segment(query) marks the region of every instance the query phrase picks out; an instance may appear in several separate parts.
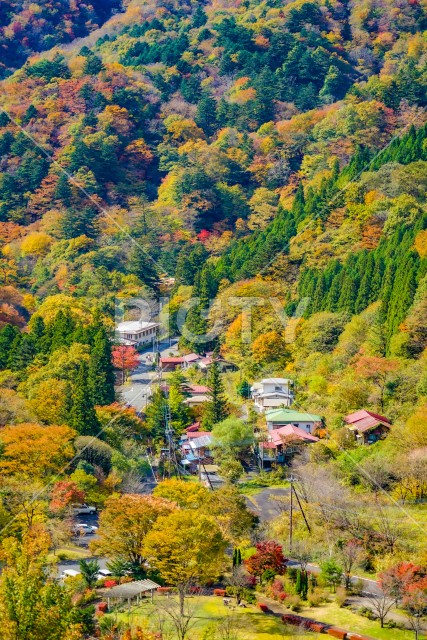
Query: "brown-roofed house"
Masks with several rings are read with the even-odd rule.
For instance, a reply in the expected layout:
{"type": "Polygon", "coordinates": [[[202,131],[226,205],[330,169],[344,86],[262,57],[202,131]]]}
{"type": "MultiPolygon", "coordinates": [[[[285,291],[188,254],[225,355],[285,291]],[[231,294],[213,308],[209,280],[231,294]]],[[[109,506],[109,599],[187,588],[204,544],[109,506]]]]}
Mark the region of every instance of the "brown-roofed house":
{"type": "Polygon", "coordinates": [[[364,444],[372,444],[387,436],[391,427],[391,421],[386,417],[367,410],[360,410],[345,417],[344,420],[349,429],[354,433],[357,441],[364,444]]]}

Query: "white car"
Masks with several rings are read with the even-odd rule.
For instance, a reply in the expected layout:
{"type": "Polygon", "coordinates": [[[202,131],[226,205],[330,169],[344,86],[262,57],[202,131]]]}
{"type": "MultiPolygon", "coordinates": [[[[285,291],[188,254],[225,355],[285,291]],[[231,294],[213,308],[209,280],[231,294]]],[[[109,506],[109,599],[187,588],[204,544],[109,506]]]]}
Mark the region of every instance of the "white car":
{"type": "Polygon", "coordinates": [[[79,515],[92,514],[96,513],[97,510],[95,506],[90,506],[86,504],[75,504],[73,505],[72,506],[72,510],[75,515],[79,515]]]}
{"type": "Polygon", "coordinates": [[[68,569],[63,571],[59,578],[61,579],[59,580],[64,580],[68,578],[69,578],[75,577],[82,574],[78,571],[70,569],[68,569]]]}
{"type": "Polygon", "coordinates": [[[109,577],[113,575],[112,572],[106,569],[100,569],[96,576],[98,580],[101,580],[109,577]]]}
{"type": "Polygon", "coordinates": [[[78,535],[95,534],[98,529],[98,527],[90,525],[83,523],[77,523],[73,525],[73,529],[72,529],[74,534],[78,535]]]}

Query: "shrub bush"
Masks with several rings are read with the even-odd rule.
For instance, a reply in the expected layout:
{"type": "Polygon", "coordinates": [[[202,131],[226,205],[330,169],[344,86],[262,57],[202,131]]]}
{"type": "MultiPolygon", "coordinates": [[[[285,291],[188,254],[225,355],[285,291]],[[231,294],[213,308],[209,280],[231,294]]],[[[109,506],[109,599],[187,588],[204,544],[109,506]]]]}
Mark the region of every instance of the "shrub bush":
{"type": "Polygon", "coordinates": [[[336,593],[336,602],[340,608],[344,607],[346,602],[348,598],[346,589],[343,587],[338,587],[336,593]]]}
{"type": "Polygon", "coordinates": [[[318,588],[317,588],[312,591],[312,592],[308,594],[308,603],[310,607],[315,607],[319,606],[328,599],[326,593],[322,590],[318,588]]]}
{"type": "Polygon", "coordinates": [[[97,606],[97,612],[100,613],[106,613],[108,610],[108,604],[105,602],[99,602],[97,606]]]}
{"type": "Polygon", "coordinates": [[[302,604],[300,596],[296,595],[292,595],[285,599],[285,604],[291,611],[295,611],[296,612],[300,611],[302,604]]]}
{"type": "Polygon", "coordinates": [[[215,597],[216,596],[222,597],[226,596],[226,590],[224,589],[214,589],[213,593],[215,597]]]}
{"type": "Polygon", "coordinates": [[[262,603],[258,603],[258,607],[262,612],[266,613],[270,612],[270,610],[268,606],[266,604],[262,603]]]}
{"type": "Polygon", "coordinates": [[[117,581],[115,580],[109,579],[104,581],[104,587],[107,588],[111,588],[117,585],[117,581]]]}

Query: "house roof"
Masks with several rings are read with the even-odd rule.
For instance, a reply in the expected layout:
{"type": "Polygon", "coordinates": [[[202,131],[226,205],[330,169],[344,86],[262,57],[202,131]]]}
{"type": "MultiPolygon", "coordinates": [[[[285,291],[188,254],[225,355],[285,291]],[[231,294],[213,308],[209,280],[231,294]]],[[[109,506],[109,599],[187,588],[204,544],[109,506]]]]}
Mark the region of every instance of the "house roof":
{"type": "Polygon", "coordinates": [[[297,422],[321,422],[321,417],[315,414],[299,412],[289,409],[283,408],[285,409],[273,409],[266,412],[266,418],[268,422],[274,422],[284,424],[286,425],[290,423],[297,422]]]}
{"type": "Polygon", "coordinates": [[[187,433],[191,432],[195,432],[199,430],[201,424],[200,422],[196,422],[186,428],[185,430],[187,433]]]}
{"type": "Polygon", "coordinates": [[[154,322],[132,321],[125,321],[117,325],[116,329],[119,333],[126,332],[138,332],[150,328],[157,327],[160,325],[154,322]]]}
{"type": "Polygon", "coordinates": [[[184,361],[183,357],[162,357],[160,360],[161,363],[166,364],[182,364],[184,361]]]}
{"type": "Polygon", "coordinates": [[[103,596],[111,598],[120,598],[126,599],[135,597],[145,592],[157,590],[160,586],[160,585],[148,579],[136,581],[115,586],[105,591],[103,596]]]}
{"type": "Polygon", "coordinates": [[[188,363],[191,362],[195,362],[201,359],[201,356],[197,354],[193,353],[192,353],[182,356],[183,361],[188,363]]]}
{"type": "Polygon", "coordinates": [[[210,392],[210,388],[206,386],[202,385],[189,384],[185,383],[182,386],[182,387],[184,391],[188,390],[190,392],[194,394],[207,394],[210,392]]]}
{"type": "Polygon", "coordinates": [[[187,435],[188,440],[191,440],[195,438],[198,438],[209,435],[210,437],[210,432],[206,431],[198,431],[196,432],[189,432],[187,435]]]}
{"type": "Polygon", "coordinates": [[[265,378],[261,380],[260,384],[269,384],[286,385],[293,382],[292,380],[283,378],[265,378]]]}
{"type": "Polygon", "coordinates": [[[361,410],[349,415],[344,418],[350,429],[363,433],[368,431],[381,425],[387,428],[391,428],[391,423],[389,419],[384,416],[365,410],[361,410]]]}
{"type": "Polygon", "coordinates": [[[272,430],[269,434],[271,440],[275,445],[279,445],[283,443],[283,439],[286,438],[312,442],[316,442],[320,439],[316,437],[291,424],[289,424],[277,429],[272,430]]]}
{"type": "Polygon", "coordinates": [[[204,434],[203,436],[190,440],[190,445],[193,450],[208,447],[212,444],[212,437],[210,433],[208,434],[204,434]]]}
{"type": "Polygon", "coordinates": [[[383,423],[391,424],[391,421],[386,417],[367,410],[360,410],[351,414],[350,414],[344,418],[345,422],[349,424],[353,424],[363,419],[370,417],[375,419],[383,423]]]}

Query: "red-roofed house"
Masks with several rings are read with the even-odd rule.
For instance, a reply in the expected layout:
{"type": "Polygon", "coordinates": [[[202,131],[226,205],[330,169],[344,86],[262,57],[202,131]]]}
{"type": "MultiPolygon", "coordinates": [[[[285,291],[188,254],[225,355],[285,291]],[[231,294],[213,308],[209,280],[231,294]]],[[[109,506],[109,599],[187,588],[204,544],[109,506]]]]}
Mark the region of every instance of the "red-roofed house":
{"type": "Polygon", "coordinates": [[[344,420],[349,429],[354,433],[357,441],[364,444],[372,444],[387,436],[391,427],[391,422],[387,417],[365,410],[360,410],[345,417],[344,420]]]}
{"type": "Polygon", "coordinates": [[[160,361],[160,365],[163,371],[173,371],[178,368],[186,368],[195,363],[199,361],[202,357],[197,354],[192,353],[182,356],[161,357],[160,361]]]}
{"type": "Polygon", "coordinates": [[[288,424],[268,432],[267,441],[260,444],[260,453],[263,463],[269,463],[273,462],[282,463],[286,462],[297,450],[298,446],[318,442],[318,438],[292,424],[288,424]]]}
{"type": "Polygon", "coordinates": [[[206,386],[202,385],[198,385],[187,383],[183,383],[181,386],[183,393],[193,396],[200,395],[205,395],[209,394],[210,390],[210,388],[206,386]]]}

